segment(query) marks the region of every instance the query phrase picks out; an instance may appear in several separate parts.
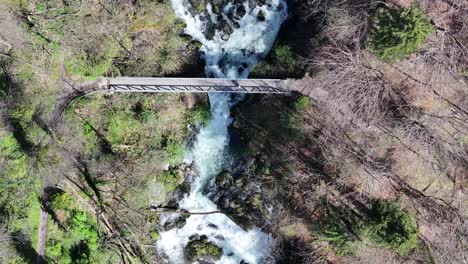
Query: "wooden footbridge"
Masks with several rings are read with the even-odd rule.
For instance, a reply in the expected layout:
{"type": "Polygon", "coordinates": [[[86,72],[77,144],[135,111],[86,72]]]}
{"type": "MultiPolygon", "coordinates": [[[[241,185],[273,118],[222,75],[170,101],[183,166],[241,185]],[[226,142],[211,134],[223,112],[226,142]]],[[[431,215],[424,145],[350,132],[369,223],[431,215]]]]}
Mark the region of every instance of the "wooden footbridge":
{"type": "Polygon", "coordinates": [[[288,94],[293,90],[297,90],[294,84],[296,80],[262,79],[240,79],[236,80],[226,79],[196,78],[145,78],[121,77],[119,78],[102,78],[94,82],[91,82],[81,85],[78,89],[85,93],[100,92],[136,92],[159,93],[172,93],[176,92],[191,93],[208,93],[217,92],[240,93],[258,93],[263,94],[267,93],[276,94],[288,94]]]}

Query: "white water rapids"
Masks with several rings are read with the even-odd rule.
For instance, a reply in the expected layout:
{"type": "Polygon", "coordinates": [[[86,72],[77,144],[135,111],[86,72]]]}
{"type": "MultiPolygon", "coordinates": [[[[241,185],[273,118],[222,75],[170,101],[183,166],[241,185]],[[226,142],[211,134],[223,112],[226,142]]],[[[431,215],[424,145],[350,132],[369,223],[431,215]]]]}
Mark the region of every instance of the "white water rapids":
{"type": "MultiPolygon", "coordinates": [[[[193,8],[187,0],[172,0],[172,4],[177,16],[186,22],[185,33],[190,35],[196,40],[202,43],[201,52],[206,63],[205,71],[207,76],[228,79],[246,78],[251,68],[264,56],[268,53],[276,37],[281,24],[286,17],[287,10],[285,0],[268,0],[261,6],[256,6],[250,1],[244,1],[245,15],[236,19],[226,19],[233,30],[228,39],[224,32],[217,30],[212,38],[207,39],[204,33],[208,21],[215,25],[219,22],[217,16],[222,16],[226,18],[234,6],[229,2],[220,10],[219,15],[215,14],[209,0],[206,6],[207,12],[204,17],[192,13],[193,8]],[[238,26],[232,26],[232,21],[237,22],[238,26]]],[[[224,214],[217,213],[206,215],[191,215],[182,228],[175,228],[161,233],[157,245],[158,252],[168,257],[169,263],[185,263],[184,249],[193,235],[205,235],[210,242],[222,248],[223,255],[216,263],[229,264],[247,263],[251,264],[268,262],[272,259],[269,252],[273,241],[272,237],[257,228],[245,231],[224,214]]],[[[187,155],[187,162],[194,162],[199,173],[192,184],[191,191],[184,199],[179,202],[179,207],[190,212],[203,212],[218,211],[217,206],[204,195],[203,191],[207,184],[222,170],[226,157],[226,152],[229,141],[228,127],[231,123],[230,112],[230,107],[235,103],[229,94],[214,93],[209,95],[211,107],[212,119],[206,127],[201,128],[191,151],[187,155]]]]}

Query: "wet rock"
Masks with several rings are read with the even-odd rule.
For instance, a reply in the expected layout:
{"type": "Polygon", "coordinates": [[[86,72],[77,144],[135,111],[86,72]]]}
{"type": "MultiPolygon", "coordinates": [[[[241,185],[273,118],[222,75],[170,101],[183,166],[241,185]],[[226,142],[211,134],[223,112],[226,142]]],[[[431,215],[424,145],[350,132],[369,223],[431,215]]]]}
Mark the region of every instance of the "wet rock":
{"type": "Polygon", "coordinates": [[[243,18],[241,17],[245,16],[246,12],[245,6],[243,5],[239,5],[241,6],[238,6],[236,10],[236,14],[238,18],[243,18]]]}
{"type": "Polygon", "coordinates": [[[186,221],[186,220],[189,216],[188,214],[174,213],[163,213],[165,214],[160,214],[159,219],[159,223],[156,225],[156,229],[160,231],[167,231],[177,227],[177,228],[181,228],[185,225],[186,221]]]}
{"type": "Polygon", "coordinates": [[[220,8],[224,7],[224,6],[226,3],[226,1],[222,0],[211,0],[211,4],[213,7],[216,6],[220,8]]]}
{"type": "Polygon", "coordinates": [[[258,13],[257,18],[258,21],[265,21],[265,19],[266,19],[264,14],[262,10],[261,9],[258,13]]]}
{"type": "Polygon", "coordinates": [[[233,21],[235,17],[234,16],[236,7],[235,6],[231,6],[227,11],[226,13],[225,13],[228,19],[232,21],[232,19],[233,21]]]}
{"type": "Polygon", "coordinates": [[[219,15],[221,10],[219,6],[215,5],[216,6],[212,6],[212,9],[213,13],[219,15]]]}
{"type": "Polygon", "coordinates": [[[268,163],[259,157],[256,158],[247,158],[239,162],[239,165],[231,171],[223,171],[217,177],[214,184],[204,193],[226,214],[231,218],[239,225],[245,229],[249,229],[255,226],[263,226],[269,222],[275,209],[281,208],[280,202],[275,198],[277,194],[276,190],[271,190],[262,187],[262,183],[260,181],[265,174],[263,169],[268,163]]]}
{"type": "Polygon", "coordinates": [[[190,3],[192,7],[191,13],[201,14],[206,11],[206,4],[207,4],[206,0],[189,0],[190,3]]]}
{"type": "Polygon", "coordinates": [[[184,251],[185,258],[191,263],[197,261],[200,263],[214,263],[221,258],[222,253],[222,249],[214,244],[208,241],[207,237],[203,235],[201,236],[196,235],[191,237],[189,242],[185,248],[184,251]]]}
{"type": "Polygon", "coordinates": [[[213,229],[218,229],[218,226],[212,223],[208,223],[208,227],[212,228],[213,229]]]}
{"type": "Polygon", "coordinates": [[[216,28],[214,24],[210,23],[205,24],[207,25],[204,32],[203,32],[205,36],[208,40],[212,40],[216,32],[216,28]]]}

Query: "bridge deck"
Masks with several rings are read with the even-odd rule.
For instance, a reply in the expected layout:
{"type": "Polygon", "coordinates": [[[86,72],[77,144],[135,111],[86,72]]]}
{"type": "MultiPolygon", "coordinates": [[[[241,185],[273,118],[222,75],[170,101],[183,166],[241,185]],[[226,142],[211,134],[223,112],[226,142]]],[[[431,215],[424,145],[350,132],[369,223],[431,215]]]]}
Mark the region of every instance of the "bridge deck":
{"type": "Polygon", "coordinates": [[[220,92],[247,93],[272,93],[283,94],[291,92],[287,85],[290,80],[268,79],[240,79],[236,80],[224,79],[198,78],[142,78],[122,77],[120,78],[104,78],[98,81],[99,90],[107,90],[113,92],[189,92],[193,93],[220,92]]]}

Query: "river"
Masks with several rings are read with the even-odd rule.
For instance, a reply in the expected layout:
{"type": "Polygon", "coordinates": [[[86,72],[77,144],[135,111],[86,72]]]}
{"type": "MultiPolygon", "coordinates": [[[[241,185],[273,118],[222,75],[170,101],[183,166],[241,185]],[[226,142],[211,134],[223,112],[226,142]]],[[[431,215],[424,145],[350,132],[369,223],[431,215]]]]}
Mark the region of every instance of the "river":
{"type": "MultiPolygon", "coordinates": [[[[211,5],[211,0],[207,3],[204,12],[196,13],[198,9],[186,0],[172,0],[172,5],[177,16],[186,23],[185,33],[201,43],[200,53],[205,62],[205,72],[207,77],[236,79],[247,78],[251,69],[260,59],[268,54],[275,40],[282,22],[286,19],[287,13],[286,2],[281,0],[265,1],[219,1],[216,7],[211,5]]],[[[224,214],[220,213],[205,215],[192,215],[187,219],[183,227],[161,232],[157,245],[158,252],[167,257],[166,262],[171,263],[185,263],[184,250],[193,235],[205,235],[209,241],[222,249],[222,257],[215,263],[230,264],[248,263],[252,264],[274,262],[269,252],[274,243],[274,239],[268,234],[257,228],[249,230],[244,230],[224,214]]],[[[232,121],[230,114],[230,108],[242,98],[238,95],[222,94],[209,94],[212,117],[208,125],[201,128],[191,149],[186,154],[185,163],[194,163],[198,172],[198,177],[194,178],[190,192],[179,203],[179,208],[192,212],[208,212],[218,210],[216,205],[203,194],[205,188],[224,167],[229,159],[228,154],[229,137],[228,128],[232,121]]]]}

